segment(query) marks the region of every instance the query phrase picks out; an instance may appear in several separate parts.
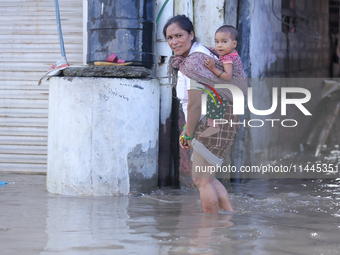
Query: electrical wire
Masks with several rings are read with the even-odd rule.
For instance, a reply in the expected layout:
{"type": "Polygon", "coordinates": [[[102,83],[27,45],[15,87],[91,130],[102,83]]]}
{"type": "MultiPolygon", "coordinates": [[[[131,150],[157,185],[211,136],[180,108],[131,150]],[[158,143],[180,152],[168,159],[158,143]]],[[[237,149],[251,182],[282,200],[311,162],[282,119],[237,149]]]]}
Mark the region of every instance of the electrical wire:
{"type": "MultiPolygon", "coordinates": [[[[304,18],[299,17],[301,18],[299,19],[306,20],[306,24],[313,30],[315,31],[316,35],[317,36],[312,36],[307,34],[303,31],[300,29],[299,29],[295,26],[293,26],[293,28],[300,32],[302,34],[310,38],[320,40],[322,39],[321,35],[318,32],[318,31],[311,26],[310,26],[308,21],[304,18]]],[[[272,0],[272,11],[275,17],[279,20],[284,24],[290,26],[292,25],[288,23],[283,20],[277,16],[274,10],[274,0],[272,0]]]]}

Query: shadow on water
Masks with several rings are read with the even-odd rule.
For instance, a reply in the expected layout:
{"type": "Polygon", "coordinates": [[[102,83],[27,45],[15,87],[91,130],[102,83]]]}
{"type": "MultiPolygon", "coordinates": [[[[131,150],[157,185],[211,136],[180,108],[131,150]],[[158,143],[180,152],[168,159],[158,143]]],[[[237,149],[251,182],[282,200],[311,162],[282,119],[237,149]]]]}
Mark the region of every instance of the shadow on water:
{"type": "Polygon", "coordinates": [[[39,254],[43,255],[64,254],[235,254],[340,254],[340,179],[253,179],[239,185],[230,187],[230,195],[237,214],[231,215],[226,214],[210,215],[202,213],[198,192],[182,190],[163,190],[153,194],[139,197],[76,197],[60,196],[47,193],[45,186],[45,176],[17,175],[1,174],[0,179],[10,183],[0,187],[0,237],[2,241],[1,254],[39,254]]]}

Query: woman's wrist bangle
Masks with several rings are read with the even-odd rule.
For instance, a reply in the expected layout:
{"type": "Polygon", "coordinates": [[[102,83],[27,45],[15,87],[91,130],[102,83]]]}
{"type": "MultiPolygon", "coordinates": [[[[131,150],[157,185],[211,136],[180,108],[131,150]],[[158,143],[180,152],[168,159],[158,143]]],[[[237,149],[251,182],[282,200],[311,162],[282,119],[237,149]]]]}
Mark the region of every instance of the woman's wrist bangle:
{"type": "Polygon", "coordinates": [[[186,132],[184,132],[184,137],[186,140],[190,140],[194,138],[194,133],[192,136],[188,136],[186,132]]]}
{"type": "Polygon", "coordinates": [[[187,125],[186,124],[184,125],[182,130],[185,130],[187,125]]]}
{"type": "Polygon", "coordinates": [[[224,74],[224,71],[223,71],[218,75],[219,79],[223,72],[224,74]]]}

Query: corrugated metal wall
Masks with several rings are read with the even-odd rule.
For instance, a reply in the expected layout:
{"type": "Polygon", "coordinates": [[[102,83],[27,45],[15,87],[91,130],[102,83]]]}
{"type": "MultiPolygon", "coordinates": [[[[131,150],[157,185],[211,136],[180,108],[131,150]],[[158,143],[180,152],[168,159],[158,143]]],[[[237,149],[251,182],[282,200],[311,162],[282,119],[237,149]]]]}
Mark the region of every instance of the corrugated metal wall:
{"type": "MultiPolygon", "coordinates": [[[[55,17],[55,8],[53,0],[0,0],[0,171],[35,173],[44,173],[47,169],[47,140],[48,96],[48,81],[41,86],[37,86],[38,80],[53,64],[61,58],[60,49],[55,17]]],[[[83,0],[59,0],[61,21],[64,38],[66,55],[70,65],[81,65],[83,56],[83,0]]]]}

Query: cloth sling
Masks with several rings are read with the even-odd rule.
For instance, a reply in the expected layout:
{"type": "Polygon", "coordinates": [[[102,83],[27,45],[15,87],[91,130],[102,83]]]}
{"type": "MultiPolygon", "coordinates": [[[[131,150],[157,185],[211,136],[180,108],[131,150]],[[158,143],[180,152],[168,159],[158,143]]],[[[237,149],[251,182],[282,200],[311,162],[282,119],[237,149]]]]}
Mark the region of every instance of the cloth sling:
{"type": "MultiPolygon", "coordinates": [[[[195,139],[202,144],[213,154],[217,157],[223,159],[226,148],[232,145],[239,128],[238,124],[230,124],[233,123],[239,123],[239,117],[233,114],[233,108],[232,104],[233,100],[231,92],[227,89],[216,88],[216,92],[229,102],[225,108],[223,119],[228,122],[225,124],[220,124],[219,127],[218,132],[207,132],[213,134],[207,137],[204,134],[205,131],[214,127],[208,126],[208,122],[205,117],[199,121],[196,127],[195,134],[195,139]]],[[[194,52],[186,57],[180,56],[174,56],[170,57],[168,68],[169,83],[176,87],[177,81],[177,73],[179,69],[185,76],[204,85],[206,84],[215,88],[215,84],[226,84],[226,81],[218,77],[207,68],[204,64],[205,59],[209,58],[215,61],[216,67],[222,71],[224,70],[221,62],[214,58],[200,52],[194,52]]],[[[247,83],[242,66],[243,74],[233,77],[229,83],[235,85],[241,89],[245,96],[247,92],[247,83]]],[[[218,53],[214,52],[212,49],[208,48],[213,53],[218,56],[218,53]]],[[[237,73],[242,73],[237,70],[237,73]]],[[[239,61],[241,65],[243,64],[239,61]]]]}

